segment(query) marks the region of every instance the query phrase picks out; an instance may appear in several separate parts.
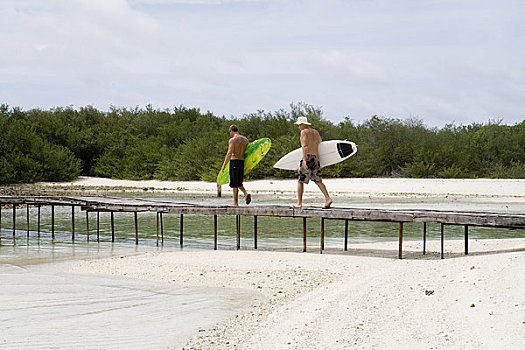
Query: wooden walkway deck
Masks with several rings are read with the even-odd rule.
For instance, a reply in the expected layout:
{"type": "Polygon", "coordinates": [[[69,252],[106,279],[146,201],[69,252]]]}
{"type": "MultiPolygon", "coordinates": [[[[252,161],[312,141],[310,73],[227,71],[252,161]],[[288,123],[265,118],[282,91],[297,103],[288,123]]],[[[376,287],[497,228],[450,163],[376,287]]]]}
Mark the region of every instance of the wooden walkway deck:
{"type": "MultiPolygon", "coordinates": [[[[234,207],[151,200],[133,198],[70,196],[65,197],[45,196],[0,196],[0,226],[2,206],[13,206],[13,220],[15,220],[15,206],[26,205],[28,209],[27,219],[29,224],[29,206],[52,206],[52,223],[54,223],[54,206],[72,206],[72,236],[74,240],[74,207],[80,207],[87,212],[111,212],[113,232],[113,212],[131,212],[135,214],[135,226],[136,242],[138,245],[137,213],[142,212],[156,212],[158,219],[162,220],[162,214],[175,214],[180,215],[180,244],[183,245],[183,215],[214,215],[215,250],[217,247],[217,216],[236,216],[237,249],[240,249],[240,216],[254,216],[254,248],[257,248],[257,216],[286,217],[299,217],[303,219],[303,251],[306,251],[307,218],[321,218],[320,247],[320,252],[324,251],[324,220],[345,220],[345,238],[344,249],[347,250],[348,227],[348,221],[359,221],[390,222],[399,223],[399,248],[398,257],[402,259],[403,224],[409,222],[418,222],[423,223],[423,253],[425,253],[426,241],[426,223],[441,223],[441,258],[444,258],[444,225],[462,225],[465,229],[465,254],[468,254],[468,226],[502,228],[525,229],[525,214],[512,214],[492,212],[412,209],[391,209],[336,207],[329,209],[323,209],[311,207],[304,207],[300,209],[292,209],[287,206],[269,205],[258,205],[234,207]]],[[[13,235],[15,230],[13,224],[13,235]]]]}

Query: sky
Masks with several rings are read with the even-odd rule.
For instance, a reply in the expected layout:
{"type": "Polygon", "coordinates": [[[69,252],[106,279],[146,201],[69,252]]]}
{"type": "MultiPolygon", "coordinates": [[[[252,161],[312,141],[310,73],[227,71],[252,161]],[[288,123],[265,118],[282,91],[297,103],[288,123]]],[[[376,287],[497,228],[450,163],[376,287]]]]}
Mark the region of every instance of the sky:
{"type": "Polygon", "coordinates": [[[388,118],[419,119],[429,126],[441,127],[450,123],[460,125],[498,121],[510,125],[522,122],[525,117],[525,1],[519,0],[152,0],[0,0],[0,103],[25,109],[93,106],[105,112],[112,107],[170,109],[178,106],[195,107],[218,116],[239,117],[259,111],[271,112],[290,109],[290,104],[305,103],[322,109],[324,118],[336,123],[347,118],[359,123],[375,115],[388,118]]]}

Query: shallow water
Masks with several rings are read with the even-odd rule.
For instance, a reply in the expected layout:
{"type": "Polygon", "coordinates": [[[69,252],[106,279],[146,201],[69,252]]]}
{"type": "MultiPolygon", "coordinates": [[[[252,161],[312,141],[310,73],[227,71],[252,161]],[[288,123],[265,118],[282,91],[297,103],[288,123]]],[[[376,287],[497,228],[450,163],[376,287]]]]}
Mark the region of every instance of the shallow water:
{"type": "MultiPolygon", "coordinates": [[[[180,215],[163,214],[163,234],[157,231],[157,213],[138,213],[139,244],[135,246],[135,234],[134,217],[132,213],[114,213],[115,242],[111,243],[111,227],[110,214],[100,212],[97,231],[97,213],[88,214],[75,207],[75,241],[72,237],[72,216],[71,207],[55,207],[55,237],[52,239],[51,216],[51,207],[42,207],[40,213],[40,227],[38,227],[38,208],[29,208],[29,227],[26,208],[16,209],[16,230],[13,231],[12,209],[2,209],[0,236],[0,264],[14,264],[23,265],[75,258],[96,257],[118,254],[132,254],[144,251],[180,249],[180,215]]],[[[452,200],[445,202],[434,199],[381,199],[367,200],[352,198],[337,198],[336,205],[354,207],[423,208],[487,210],[505,212],[510,204],[512,210],[520,208],[523,203],[504,203],[482,199],[452,200]]],[[[258,249],[275,249],[287,247],[302,247],[302,218],[292,218],[258,217],[258,249]]],[[[350,221],[349,226],[349,244],[381,241],[398,240],[398,223],[350,221]]],[[[194,249],[213,249],[213,217],[184,215],[184,247],[194,249]]],[[[185,202],[228,205],[232,197],[217,198],[201,195],[114,193],[116,195],[185,202]]],[[[236,249],[235,226],[235,216],[218,216],[218,249],[236,249]]],[[[525,230],[517,230],[469,227],[470,239],[525,238],[525,230]]],[[[325,245],[342,247],[344,243],[344,220],[325,220],[325,245]]],[[[241,249],[254,249],[254,217],[241,217],[241,249]]],[[[313,218],[307,220],[307,244],[313,246],[319,245],[321,220],[313,218]]],[[[423,223],[404,223],[404,240],[418,240],[422,238],[423,223]]],[[[446,226],[445,239],[463,239],[464,232],[462,226],[446,226]]],[[[283,204],[283,200],[271,195],[256,195],[257,201],[254,205],[283,204]]],[[[440,225],[429,223],[427,227],[427,238],[431,240],[440,238],[440,225]]],[[[305,197],[306,205],[312,205],[319,201],[319,196],[305,197]]]]}
{"type": "Polygon", "coordinates": [[[0,324],[2,331],[0,337],[0,349],[161,349],[170,346],[181,348],[190,337],[245,308],[260,297],[247,291],[204,288],[182,288],[166,284],[109,276],[82,275],[63,272],[61,265],[23,267],[0,265],[0,299],[0,324]]]}

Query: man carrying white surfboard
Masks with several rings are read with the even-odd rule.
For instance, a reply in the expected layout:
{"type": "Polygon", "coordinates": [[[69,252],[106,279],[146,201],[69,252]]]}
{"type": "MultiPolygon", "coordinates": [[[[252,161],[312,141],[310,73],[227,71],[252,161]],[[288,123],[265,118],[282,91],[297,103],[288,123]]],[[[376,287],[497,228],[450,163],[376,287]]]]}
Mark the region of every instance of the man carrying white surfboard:
{"type": "Polygon", "coordinates": [[[293,208],[301,208],[304,189],[304,184],[308,184],[311,179],[319,188],[325,197],[325,204],[322,209],[327,209],[331,207],[332,202],[325,185],[322,183],[320,161],[319,163],[318,149],[319,145],[322,141],[321,137],[318,131],[310,127],[311,124],[308,121],[306,117],[299,117],[295,124],[298,125],[301,131],[300,139],[302,151],[302,158],[299,165],[298,174],[298,188],[297,186],[298,199],[297,203],[291,206],[293,208]]]}
{"type": "Polygon", "coordinates": [[[234,206],[238,206],[238,192],[240,188],[245,197],[246,204],[250,204],[251,200],[251,195],[247,193],[243,185],[244,169],[244,156],[246,148],[249,143],[247,138],[239,134],[238,127],[235,125],[230,125],[229,132],[231,137],[228,143],[229,143],[228,149],[221,171],[225,169],[226,165],[230,162],[229,170],[230,180],[229,186],[232,188],[234,201],[232,205],[234,206]]]}

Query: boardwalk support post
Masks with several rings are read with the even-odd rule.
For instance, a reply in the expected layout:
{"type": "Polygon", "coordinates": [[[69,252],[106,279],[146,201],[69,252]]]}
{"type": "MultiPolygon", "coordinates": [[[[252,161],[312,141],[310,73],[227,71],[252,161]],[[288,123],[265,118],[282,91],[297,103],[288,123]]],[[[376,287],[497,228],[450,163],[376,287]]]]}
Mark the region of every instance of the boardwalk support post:
{"type": "Polygon", "coordinates": [[[114,213],[115,212],[111,211],[111,226],[112,238],[112,242],[115,242],[115,237],[114,220],[114,213]]]}
{"type": "Polygon", "coordinates": [[[423,224],[423,255],[426,255],[426,244],[427,228],[427,224],[425,221],[423,224]]]}
{"type": "Polygon", "coordinates": [[[163,214],[161,211],[160,216],[160,222],[161,238],[161,243],[163,246],[164,242],[164,237],[163,220],[163,214]]]}
{"type": "Polygon", "coordinates": [[[72,239],[73,243],[75,240],[75,207],[73,204],[72,209],[72,239]]]}
{"type": "Polygon", "coordinates": [[[16,204],[13,204],[13,238],[15,238],[16,234],[16,204]]]}
{"type": "Polygon", "coordinates": [[[348,249],[348,228],[349,224],[348,220],[345,220],[345,224],[344,239],[344,251],[347,251],[348,249]]]}
{"type": "Polygon", "coordinates": [[[89,243],[90,239],[89,224],[89,212],[90,211],[86,210],[86,230],[87,240],[89,243]]]}
{"type": "Polygon", "coordinates": [[[183,219],[183,214],[180,214],[180,246],[182,249],[183,245],[183,221],[184,217],[183,219]]]}
{"type": "Polygon", "coordinates": [[[444,226],[445,226],[442,222],[441,224],[441,259],[444,259],[444,226]]]}
{"type": "Polygon", "coordinates": [[[399,243],[398,258],[401,259],[402,259],[402,252],[403,234],[403,222],[399,222],[399,243]]]}
{"type": "Polygon", "coordinates": [[[156,214],[156,244],[158,247],[159,243],[159,218],[160,214],[158,211],[156,214]]]}
{"type": "Polygon", "coordinates": [[[40,228],[41,212],[41,207],[42,206],[38,205],[37,223],[37,233],[39,238],[40,236],[40,230],[41,232],[40,228]]]}
{"type": "Polygon", "coordinates": [[[240,228],[241,220],[240,215],[236,215],[236,249],[239,250],[240,250],[240,228]]]}
{"type": "Polygon", "coordinates": [[[307,251],[307,247],[306,230],[306,217],[301,218],[303,219],[303,252],[305,252],[307,251]]]}
{"type": "Polygon", "coordinates": [[[138,229],[138,215],[136,211],[134,213],[135,234],[135,242],[137,246],[139,244],[138,229]]]}
{"type": "Polygon", "coordinates": [[[217,232],[218,226],[218,217],[215,213],[214,218],[214,250],[217,250],[218,240],[218,236],[217,232]]]}
{"type": "Polygon", "coordinates": [[[100,213],[97,209],[97,242],[100,242],[100,213]]]}
{"type": "Polygon", "coordinates": [[[29,238],[30,232],[30,215],[29,204],[26,204],[26,212],[27,228],[27,238],[29,238]]]}
{"type": "Polygon", "coordinates": [[[467,225],[466,224],[464,228],[465,236],[465,255],[468,255],[468,240],[469,230],[469,226],[467,225]]]}
{"type": "Polygon", "coordinates": [[[55,237],[55,220],[54,209],[55,209],[54,205],[51,205],[51,217],[52,235],[52,239],[56,238],[55,237]]]}
{"type": "Polygon", "coordinates": [[[321,255],[324,249],[324,238],[325,234],[324,229],[324,218],[321,218],[321,234],[320,247],[320,251],[321,255]]]}
{"type": "Polygon", "coordinates": [[[257,249],[257,232],[258,234],[257,230],[258,226],[257,228],[257,216],[254,216],[254,249],[257,249]]]}

